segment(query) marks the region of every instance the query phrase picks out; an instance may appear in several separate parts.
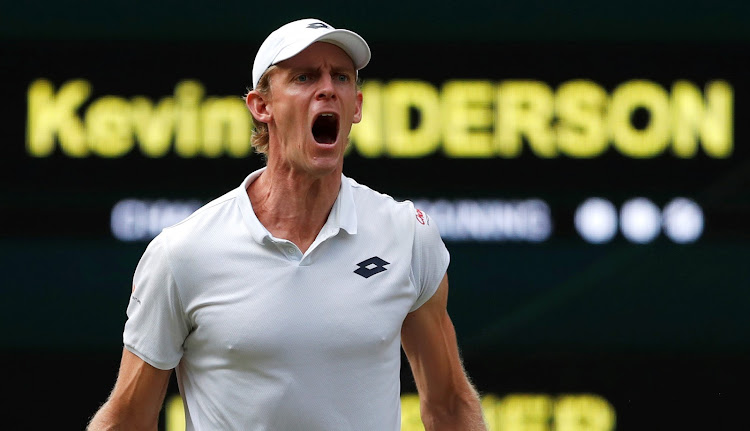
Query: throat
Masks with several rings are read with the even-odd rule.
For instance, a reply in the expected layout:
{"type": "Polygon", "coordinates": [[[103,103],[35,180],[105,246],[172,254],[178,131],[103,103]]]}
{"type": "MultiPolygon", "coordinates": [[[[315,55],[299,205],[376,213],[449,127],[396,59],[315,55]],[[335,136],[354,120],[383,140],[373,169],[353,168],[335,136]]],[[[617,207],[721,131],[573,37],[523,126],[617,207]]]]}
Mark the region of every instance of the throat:
{"type": "Polygon", "coordinates": [[[248,187],[248,194],[253,210],[261,224],[275,237],[293,242],[304,253],[312,244],[326,222],[337,197],[341,183],[340,178],[340,173],[334,177],[323,179],[316,179],[309,183],[301,179],[286,175],[276,171],[269,166],[265,173],[248,187]]]}

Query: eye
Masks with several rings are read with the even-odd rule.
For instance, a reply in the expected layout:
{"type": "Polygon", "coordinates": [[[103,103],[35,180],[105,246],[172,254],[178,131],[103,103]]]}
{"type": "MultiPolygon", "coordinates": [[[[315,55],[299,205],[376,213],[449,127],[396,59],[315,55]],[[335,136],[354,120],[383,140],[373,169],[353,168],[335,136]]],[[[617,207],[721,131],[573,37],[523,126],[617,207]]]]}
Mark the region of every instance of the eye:
{"type": "Polygon", "coordinates": [[[308,75],[304,74],[300,74],[294,79],[298,82],[304,82],[308,81],[309,78],[308,75]]]}
{"type": "Polygon", "coordinates": [[[338,81],[342,82],[346,82],[349,81],[349,76],[345,74],[339,74],[337,77],[338,81]]]}

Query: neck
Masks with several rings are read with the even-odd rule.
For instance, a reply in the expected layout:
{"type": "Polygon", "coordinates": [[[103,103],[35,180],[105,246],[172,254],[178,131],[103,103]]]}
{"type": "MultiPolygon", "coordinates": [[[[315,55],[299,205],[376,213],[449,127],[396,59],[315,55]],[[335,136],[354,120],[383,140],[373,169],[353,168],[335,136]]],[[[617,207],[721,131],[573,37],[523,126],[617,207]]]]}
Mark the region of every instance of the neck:
{"type": "Polygon", "coordinates": [[[287,167],[269,164],[266,170],[249,186],[247,191],[255,213],[259,220],[274,237],[286,239],[294,243],[304,252],[308,249],[322,228],[338,195],[341,184],[341,166],[325,175],[315,176],[287,167]]]}

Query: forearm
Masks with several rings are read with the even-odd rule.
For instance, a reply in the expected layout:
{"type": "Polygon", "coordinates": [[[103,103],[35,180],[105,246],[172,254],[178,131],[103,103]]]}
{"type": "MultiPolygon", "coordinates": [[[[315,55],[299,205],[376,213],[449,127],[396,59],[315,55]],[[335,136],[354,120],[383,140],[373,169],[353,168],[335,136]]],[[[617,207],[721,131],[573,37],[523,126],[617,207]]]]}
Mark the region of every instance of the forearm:
{"type": "Polygon", "coordinates": [[[171,370],[160,370],[145,362],[127,349],[124,349],[117,381],[113,390],[107,400],[96,413],[88,425],[87,431],[143,430],[157,431],[159,415],[167,391],[171,370]]]}
{"type": "Polygon", "coordinates": [[[156,431],[158,428],[158,420],[144,420],[144,415],[132,410],[128,411],[123,411],[122,409],[118,409],[110,403],[105,403],[97,412],[91,420],[85,431],[118,431],[131,430],[156,431]]]}
{"type": "Polygon", "coordinates": [[[486,431],[487,429],[483,416],[479,398],[475,391],[471,389],[448,399],[439,401],[423,400],[421,403],[421,414],[423,423],[426,431],[486,431]]]}
{"type": "Polygon", "coordinates": [[[125,425],[128,421],[112,409],[112,407],[109,403],[105,403],[97,412],[91,420],[86,429],[86,431],[116,431],[128,429],[129,428],[125,425]]]}
{"type": "Polygon", "coordinates": [[[112,431],[120,429],[121,427],[117,425],[114,416],[107,410],[107,406],[106,404],[100,408],[94,416],[89,423],[85,431],[112,431]]]}

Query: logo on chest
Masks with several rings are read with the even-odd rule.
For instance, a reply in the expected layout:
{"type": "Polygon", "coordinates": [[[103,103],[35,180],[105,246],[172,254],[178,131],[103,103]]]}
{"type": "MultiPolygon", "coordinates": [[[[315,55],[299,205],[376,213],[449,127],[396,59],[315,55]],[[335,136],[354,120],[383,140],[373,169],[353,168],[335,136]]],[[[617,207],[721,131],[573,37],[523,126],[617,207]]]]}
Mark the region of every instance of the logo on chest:
{"type": "Polygon", "coordinates": [[[358,263],[357,262],[358,269],[354,270],[353,272],[365,278],[368,278],[374,275],[387,270],[388,269],[384,267],[390,263],[376,256],[375,256],[358,263]]]}

